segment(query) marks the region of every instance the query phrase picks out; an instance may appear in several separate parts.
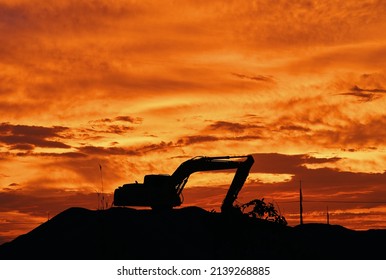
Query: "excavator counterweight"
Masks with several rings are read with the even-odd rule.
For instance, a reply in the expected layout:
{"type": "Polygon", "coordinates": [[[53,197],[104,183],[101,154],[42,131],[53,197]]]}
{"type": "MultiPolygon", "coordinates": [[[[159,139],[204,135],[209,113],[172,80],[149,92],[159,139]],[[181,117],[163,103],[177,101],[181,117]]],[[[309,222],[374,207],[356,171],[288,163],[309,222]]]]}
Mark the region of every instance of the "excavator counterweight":
{"type": "Polygon", "coordinates": [[[254,162],[252,155],[244,156],[230,156],[208,157],[195,157],[184,162],[176,169],[172,175],[163,175],[159,174],[149,175],[145,175],[143,183],[137,183],[126,184],[116,189],[114,193],[114,206],[148,206],[154,209],[170,209],[182,204],[181,194],[190,176],[193,172],[208,171],[214,171],[219,170],[236,169],[235,175],[221,207],[222,212],[230,211],[234,208],[233,204],[236,199],[238,194],[243,186],[249,174],[250,169],[254,162]]]}

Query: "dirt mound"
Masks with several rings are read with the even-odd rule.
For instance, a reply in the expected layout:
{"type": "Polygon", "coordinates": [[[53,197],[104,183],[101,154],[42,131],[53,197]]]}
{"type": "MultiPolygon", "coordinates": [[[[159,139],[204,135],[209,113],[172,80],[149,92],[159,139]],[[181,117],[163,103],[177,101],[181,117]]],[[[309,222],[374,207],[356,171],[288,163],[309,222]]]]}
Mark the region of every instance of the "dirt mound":
{"type": "Polygon", "coordinates": [[[386,231],[377,231],[357,232],[338,226],[314,224],[292,227],[284,226],[243,216],[225,216],[218,213],[211,213],[197,207],[188,207],[169,211],[136,210],[129,208],[115,208],[95,211],[82,208],[69,208],[28,233],[0,246],[0,259],[7,259],[171,259],[386,259],[386,231]]]}

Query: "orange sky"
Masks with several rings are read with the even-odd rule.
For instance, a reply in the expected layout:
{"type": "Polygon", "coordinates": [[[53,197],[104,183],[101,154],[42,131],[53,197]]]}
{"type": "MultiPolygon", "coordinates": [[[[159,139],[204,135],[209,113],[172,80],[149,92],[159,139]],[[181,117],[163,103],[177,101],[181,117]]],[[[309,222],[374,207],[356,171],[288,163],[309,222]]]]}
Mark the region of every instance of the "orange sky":
{"type": "MultiPolygon", "coordinates": [[[[117,186],[137,180],[150,173],[171,173],[182,161],[197,155],[225,155],[254,154],[255,160],[251,175],[239,198],[240,204],[256,197],[276,202],[292,226],[298,223],[298,194],[299,180],[303,181],[304,200],[324,202],[308,202],[304,204],[305,222],[325,221],[326,206],[330,207],[330,222],[357,229],[386,228],[386,175],[385,171],[386,107],[386,18],[386,4],[381,1],[195,1],[81,1],[0,0],[0,243],[23,233],[71,206],[97,208],[96,191],[101,189],[99,163],[103,166],[104,191],[112,193],[117,186]]],[[[185,190],[185,205],[196,205],[211,209],[218,207],[225,195],[224,188],[231,177],[202,173],[193,175],[185,190]]]]}

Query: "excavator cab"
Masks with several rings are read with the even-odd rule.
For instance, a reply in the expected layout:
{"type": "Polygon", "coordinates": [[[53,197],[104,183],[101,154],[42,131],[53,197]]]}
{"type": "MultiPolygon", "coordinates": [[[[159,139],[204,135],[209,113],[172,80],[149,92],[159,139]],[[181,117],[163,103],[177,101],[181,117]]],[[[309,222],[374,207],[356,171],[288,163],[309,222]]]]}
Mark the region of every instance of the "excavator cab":
{"type": "Polygon", "coordinates": [[[143,184],[139,183],[124,184],[123,186],[116,189],[114,193],[114,206],[150,206],[154,209],[159,208],[170,208],[181,205],[182,202],[174,187],[170,184],[171,180],[171,175],[155,174],[148,175],[145,175],[143,184]]]}
{"type": "Polygon", "coordinates": [[[233,204],[247,177],[250,169],[254,162],[253,157],[250,155],[246,156],[232,156],[210,157],[196,157],[183,162],[175,171],[172,175],[155,174],[145,175],[143,183],[137,183],[125,184],[114,191],[114,206],[149,206],[153,209],[169,209],[181,205],[182,201],[181,197],[183,188],[187,182],[190,175],[195,172],[231,169],[237,169],[231,185],[221,207],[222,213],[234,209],[233,204]]]}

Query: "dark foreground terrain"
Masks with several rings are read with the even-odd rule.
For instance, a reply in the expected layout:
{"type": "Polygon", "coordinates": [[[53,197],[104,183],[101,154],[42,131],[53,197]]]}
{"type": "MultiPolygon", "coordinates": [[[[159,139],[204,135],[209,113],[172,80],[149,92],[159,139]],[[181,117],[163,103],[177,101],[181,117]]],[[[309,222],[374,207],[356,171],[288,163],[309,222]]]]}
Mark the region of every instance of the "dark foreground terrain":
{"type": "Polygon", "coordinates": [[[212,213],[196,207],[188,207],[164,212],[156,212],[148,210],[136,210],[128,208],[113,208],[106,210],[93,211],[81,208],[70,208],[28,233],[0,246],[0,259],[56,259],[60,260],[91,259],[325,259],[329,260],[346,259],[386,259],[386,230],[353,231],[340,226],[317,224],[309,224],[293,227],[283,226],[242,216],[238,217],[226,217],[218,213],[212,213]]]}

